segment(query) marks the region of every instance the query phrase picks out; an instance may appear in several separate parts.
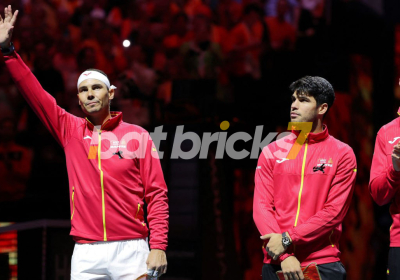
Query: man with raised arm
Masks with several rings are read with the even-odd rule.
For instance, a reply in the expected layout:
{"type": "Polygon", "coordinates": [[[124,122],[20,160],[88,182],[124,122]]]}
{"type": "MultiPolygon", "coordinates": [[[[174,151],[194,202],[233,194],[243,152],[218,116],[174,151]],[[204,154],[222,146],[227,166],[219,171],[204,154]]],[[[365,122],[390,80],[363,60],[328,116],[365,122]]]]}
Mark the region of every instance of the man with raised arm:
{"type": "Polygon", "coordinates": [[[169,216],[167,190],[157,151],[147,131],[138,126],[122,122],[122,112],[110,112],[110,102],[114,97],[115,87],[111,85],[105,73],[96,69],[89,69],[81,74],[77,83],[79,105],[87,117],[83,119],[70,114],[57,105],[54,98],[43,89],[37,80],[15,51],[11,39],[18,12],[13,13],[10,5],[5,10],[4,18],[0,16],[0,47],[5,59],[6,66],[21,93],[43,123],[63,148],[65,152],[69,181],[71,216],[71,234],[76,242],[71,263],[71,279],[136,279],[146,274],[152,277],[157,277],[166,272],[167,263],[165,252],[167,245],[168,221],[169,216]],[[145,223],[143,207],[145,200],[147,204],[147,218],[149,229],[145,223]],[[150,228],[150,251],[147,241],[150,228]]]}
{"type": "Polygon", "coordinates": [[[255,185],[253,209],[254,220],[264,242],[264,264],[262,274],[263,280],[277,279],[275,273],[281,269],[285,279],[305,279],[301,269],[316,263],[321,280],[346,280],[346,272],[340,261],[339,240],[342,230],[342,222],[350,205],[356,178],[356,160],[352,149],[346,144],[336,139],[329,134],[327,126],[323,124],[323,118],[333,104],[335,97],[332,85],[324,78],[306,76],[291,84],[292,102],[290,110],[291,126],[293,133],[266,146],[260,155],[255,175],[255,185]]]}

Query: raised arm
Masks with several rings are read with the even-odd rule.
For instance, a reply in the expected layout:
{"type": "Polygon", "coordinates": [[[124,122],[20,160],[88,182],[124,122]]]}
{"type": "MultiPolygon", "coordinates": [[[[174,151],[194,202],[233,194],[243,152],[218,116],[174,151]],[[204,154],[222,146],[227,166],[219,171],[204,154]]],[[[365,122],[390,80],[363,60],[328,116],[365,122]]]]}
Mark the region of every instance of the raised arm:
{"type": "Polygon", "coordinates": [[[71,121],[76,117],[68,113],[57,105],[55,99],[48,93],[44,90],[36,78],[30,70],[24,63],[17,53],[13,49],[11,42],[12,34],[17,17],[18,11],[13,12],[10,5],[4,9],[6,11],[3,19],[0,15],[0,47],[5,59],[5,63],[8,70],[21,93],[42,122],[60,144],[64,147],[68,142],[69,137],[69,132],[74,129],[71,125],[76,122],[71,121]]]}

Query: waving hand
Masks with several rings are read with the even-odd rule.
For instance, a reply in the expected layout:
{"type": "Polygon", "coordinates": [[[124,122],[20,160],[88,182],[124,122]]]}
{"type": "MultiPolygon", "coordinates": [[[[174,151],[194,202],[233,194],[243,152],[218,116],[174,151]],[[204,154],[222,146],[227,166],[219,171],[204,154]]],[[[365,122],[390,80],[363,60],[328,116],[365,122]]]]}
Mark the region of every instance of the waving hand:
{"type": "Polygon", "coordinates": [[[3,18],[0,13],[0,47],[3,48],[8,48],[9,45],[11,40],[12,34],[13,28],[14,30],[14,25],[16,21],[18,13],[18,10],[16,10],[13,15],[11,5],[10,5],[4,9],[4,18],[3,18]]]}

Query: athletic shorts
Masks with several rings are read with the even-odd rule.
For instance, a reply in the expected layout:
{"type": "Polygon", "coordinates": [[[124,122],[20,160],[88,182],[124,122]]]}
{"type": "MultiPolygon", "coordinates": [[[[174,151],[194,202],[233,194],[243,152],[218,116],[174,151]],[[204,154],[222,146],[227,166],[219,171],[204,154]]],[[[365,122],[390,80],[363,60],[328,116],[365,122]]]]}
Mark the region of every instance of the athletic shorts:
{"type": "Polygon", "coordinates": [[[136,239],[132,240],[100,242],[85,244],[76,243],[75,245],[71,263],[71,280],[92,280],[96,279],[113,280],[134,280],[145,274],[147,271],[146,261],[149,253],[149,249],[147,241],[143,239],[136,239]]]}

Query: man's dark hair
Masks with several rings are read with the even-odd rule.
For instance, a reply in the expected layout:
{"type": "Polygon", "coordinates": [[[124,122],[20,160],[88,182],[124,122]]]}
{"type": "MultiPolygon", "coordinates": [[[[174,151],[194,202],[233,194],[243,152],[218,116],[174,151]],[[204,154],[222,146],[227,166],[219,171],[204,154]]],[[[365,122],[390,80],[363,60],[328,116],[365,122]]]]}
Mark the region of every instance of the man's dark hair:
{"type": "Polygon", "coordinates": [[[105,74],[106,73],[101,70],[93,68],[90,68],[84,71],[94,71],[98,72],[102,74],[108,78],[109,77],[105,74]]]}
{"type": "Polygon", "coordinates": [[[317,103],[317,107],[324,103],[328,103],[328,111],[333,104],[335,99],[335,95],[334,90],[332,86],[325,78],[319,77],[306,76],[292,83],[289,87],[292,93],[297,92],[297,94],[302,94],[314,97],[317,103]]]}

